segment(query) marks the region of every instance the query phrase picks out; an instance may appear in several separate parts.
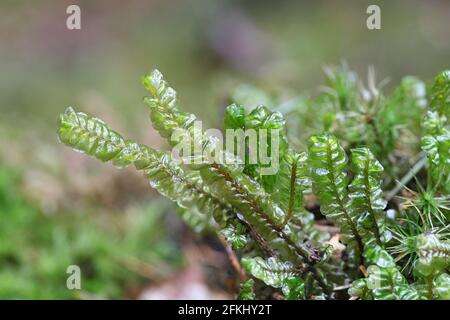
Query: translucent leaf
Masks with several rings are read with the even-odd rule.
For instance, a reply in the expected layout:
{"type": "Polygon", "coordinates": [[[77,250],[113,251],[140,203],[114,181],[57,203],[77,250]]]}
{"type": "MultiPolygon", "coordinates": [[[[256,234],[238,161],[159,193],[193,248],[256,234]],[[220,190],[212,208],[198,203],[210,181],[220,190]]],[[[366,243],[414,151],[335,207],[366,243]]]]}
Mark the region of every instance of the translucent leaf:
{"type": "Polygon", "coordinates": [[[313,190],[319,200],[321,207],[321,212],[336,223],[341,229],[344,242],[355,242],[361,255],[364,249],[361,237],[357,229],[356,219],[353,217],[349,207],[347,189],[347,178],[345,170],[347,165],[347,158],[344,150],[339,144],[334,136],[326,133],[321,135],[311,137],[308,149],[308,154],[313,185],[313,190]]]}
{"type": "Polygon", "coordinates": [[[381,188],[381,175],[383,171],[383,167],[366,146],[362,148],[352,149],[352,171],[354,175],[352,183],[349,185],[350,195],[349,193],[352,216],[356,217],[358,226],[364,240],[368,243],[374,241],[381,245],[381,236],[377,220],[382,215],[382,211],[386,206],[387,202],[383,198],[383,194],[381,188]]]}
{"type": "Polygon", "coordinates": [[[446,273],[443,273],[436,278],[434,282],[434,290],[437,294],[438,298],[441,300],[450,300],[450,275],[446,273]]]}
{"type": "Polygon", "coordinates": [[[372,300],[373,298],[371,291],[367,286],[367,279],[360,279],[353,281],[351,286],[349,290],[348,289],[348,294],[352,297],[358,297],[363,300],[372,300]]]}
{"type": "Polygon", "coordinates": [[[363,299],[388,300],[418,300],[420,295],[417,290],[410,285],[398,269],[393,258],[383,249],[380,247],[375,245],[374,247],[368,247],[365,252],[364,255],[368,264],[372,264],[367,269],[367,278],[354,281],[349,291],[349,295],[359,297],[363,299]]]}
{"type": "Polygon", "coordinates": [[[255,284],[253,279],[249,279],[247,280],[241,284],[241,287],[239,295],[237,296],[237,300],[255,300],[254,284],[255,284]]]}
{"type": "Polygon", "coordinates": [[[169,139],[176,130],[181,128],[187,130],[191,129],[196,118],[193,114],[182,112],[176,108],[177,100],[176,91],[167,84],[162,75],[158,70],[155,70],[143,78],[143,85],[149,90],[153,97],[144,99],[149,105],[152,111],[151,114],[152,123],[155,129],[164,137],[169,139]]]}
{"type": "Polygon", "coordinates": [[[295,269],[293,264],[289,262],[282,262],[278,260],[273,257],[271,257],[266,260],[260,257],[254,258],[243,258],[241,261],[247,272],[249,272],[254,277],[275,288],[282,288],[284,285],[286,280],[296,275],[295,269]]]}
{"type": "MultiPolygon", "coordinates": [[[[319,259],[316,253],[307,246],[295,243],[283,228],[283,222],[285,218],[285,212],[271,200],[270,196],[258,182],[243,173],[240,166],[216,161],[199,167],[203,183],[215,198],[220,199],[226,203],[236,211],[245,222],[252,226],[252,236],[268,255],[273,255],[277,253],[300,264],[304,260],[308,262],[319,259]]],[[[177,130],[185,130],[195,144],[204,148],[211,145],[211,139],[205,136],[203,132],[198,132],[193,123],[195,116],[179,111],[176,105],[176,94],[163,79],[160,71],[155,71],[144,78],[144,84],[153,96],[145,100],[150,104],[153,124],[163,137],[169,137],[177,130]]],[[[278,127],[283,125],[282,115],[271,113],[265,108],[258,108],[246,121],[246,126],[278,127]]],[[[222,157],[232,159],[234,155],[224,151],[222,157]]]]}
{"type": "MultiPolygon", "coordinates": [[[[270,111],[266,106],[258,106],[243,118],[244,123],[238,128],[245,130],[245,134],[253,130],[255,137],[257,149],[255,151],[255,145],[251,144],[251,136],[245,141],[241,141],[241,144],[245,145],[245,150],[254,150],[257,154],[257,163],[251,160],[248,154],[246,157],[244,172],[248,175],[254,178],[261,183],[266,191],[274,195],[277,191],[277,186],[280,168],[283,164],[283,159],[287,153],[288,145],[285,134],[285,121],[281,113],[270,111]],[[261,159],[261,154],[265,154],[270,163],[265,163],[266,159],[261,159]],[[273,173],[268,173],[267,169],[273,166],[274,168],[273,173]]],[[[234,107],[229,111],[242,112],[234,107]]]]}
{"type": "Polygon", "coordinates": [[[421,141],[422,149],[427,153],[430,166],[429,173],[432,180],[431,183],[437,191],[441,190],[447,193],[450,192],[450,128],[448,122],[450,115],[450,70],[446,70],[437,76],[431,91],[431,101],[430,105],[431,111],[428,112],[423,122],[426,134],[421,141]]]}
{"type": "Polygon", "coordinates": [[[245,108],[240,105],[235,104],[231,104],[226,108],[224,118],[224,129],[241,129],[245,128],[245,108]]]}
{"type": "Polygon", "coordinates": [[[282,291],[286,300],[304,300],[305,298],[305,285],[303,280],[299,277],[292,277],[287,279],[286,279],[284,284],[282,288],[282,291]]]}
{"type": "Polygon", "coordinates": [[[199,174],[194,172],[186,173],[173,161],[169,155],[124,139],[121,135],[111,129],[102,121],[82,113],[77,113],[70,107],[61,117],[58,131],[59,139],[76,150],[89,154],[103,161],[111,161],[116,165],[121,167],[134,164],[137,169],[143,171],[151,186],[183,208],[190,208],[194,207],[208,216],[212,215],[219,225],[224,225],[232,213],[231,207],[214,196],[204,187],[199,174]]]}
{"type": "Polygon", "coordinates": [[[100,119],[90,117],[84,113],[76,113],[70,106],[60,117],[59,121],[58,136],[61,142],[74,148],[78,151],[85,153],[89,155],[93,155],[100,160],[104,161],[108,161],[114,158],[125,148],[126,142],[118,133],[112,130],[100,119]]]}
{"type": "Polygon", "coordinates": [[[377,245],[373,245],[375,246],[368,246],[365,251],[364,255],[368,264],[371,264],[376,265],[383,268],[390,267],[395,267],[396,265],[394,260],[390,254],[379,246],[377,245]]]}
{"type": "Polygon", "coordinates": [[[314,215],[309,212],[304,208],[303,201],[303,191],[311,189],[311,181],[309,175],[307,153],[299,153],[289,150],[286,154],[280,167],[280,172],[278,173],[277,190],[272,196],[273,200],[278,203],[282,209],[286,214],[284,223],[288,223],[298,242],[306,240],[320,243],[329,239],[329,234],[325,232],[320,231],[314,227],[314,215]]]}
{"type": "Polygon", "coordinates": [[[226,240],[230,243],[233,249],[240,249],[244,247],[248,242],[247,231],[245,227],[241,224],[237,222],[232,222],[230,221],[227,226],[220,231],[220,234],[224,236],[226,240]]]}
{"type": "Polygon", "coordinates": [[[417,237],[416,248],[419,259],[415,266],[415,272],[423,276],[428,276],[437,274],[446,269],[450,266],[450,243],[448,240],[446,241],[439,240],[438,236],[431,234],[424,234],[417,237]]]}
{"type": "Polygon", "coordinates": [[[367,286],[375,300],[415,300],[419,299],[419,294],[413,287],[409,285],[399,270],[395,267],[389,267],[383,268],[373,265],[368,268],[367,271],[369,275],[367,279],[367,286]]]}

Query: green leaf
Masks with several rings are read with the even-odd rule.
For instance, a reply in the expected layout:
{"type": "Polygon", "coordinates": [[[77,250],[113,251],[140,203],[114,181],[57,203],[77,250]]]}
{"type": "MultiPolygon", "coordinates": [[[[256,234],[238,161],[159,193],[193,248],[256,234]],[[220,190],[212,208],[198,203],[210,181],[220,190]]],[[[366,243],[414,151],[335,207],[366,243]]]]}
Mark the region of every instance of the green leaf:
{"type": "Polygon", "coordinates": [[[281,209],[286,213],[286,217],[285,224],[295,215],[299,214],[304,211],[303,204],[303,191],[306,185],[309,181],[307,174],[307,158],[306,153],[299,154],[294,152],[290,152],[286,155],[284,164],[280,169],[277,189],[277,193],[274,194],[274,200],[280,203],[281,209]]]}
{"type": "Polygon", "coordinates": [[[286,154],[280,167],[280,171],[278,174],[277,191],[271,195],[275,203],[279,203],[281,208],[286,214],[284,223],[289,225],[294,237],[298,242],[307,241],[312,241],[317,244],[329,239],[329,234],[325,232],[320,231],[314,227],[314,215],[306,210],[303,203],[303,193],[307,190],[311,190],[311,180],[309,176],[308,160],[306,152],[299,153],[289,150],[286,154]]]}
{"type": "MultiPolygon", "coordinates": [[[[285,218],[285,214],[281,208],[273,202],[269,195],[259,183],[242,172],[240,165],[231,165],[218,162],[206,163],[198,168],[200,172],[202,181],[214,197],[223,201],[241,215],[240,217],[253,227],[253,237],[268,255],[273,255],[279,252],[282,256],[301,264],[303,259],[308,263],[318,259],[317,253],[308,246],[295,243],[289,235],[289,230],[283,230],[283,222],[285,218]]],[[[193,123],[195,116],[179,111],[176,105],[176,95],[174,90],[169,87],[159,71],[156,70],[144,78],[144,84],[153,96],[147,99],[151,109],[152,120],[155,127],[164,137],[171,137],[176,130],[185,130],[195,144],[203,147],[214,146],[210,138],[206,137],[203,132],[198,132],[193,123]]],[[[280,128],[284,123],[280,114],[271,112],[266,108],[261,107],[251,113],[246,121],[246,127],[280,128]]],[[[224,151],[223,154],[224,160],[235,156],[224,151]]]]}
{"type": "Polygon", "coordinates": [[[254,287],[255,283],[253,279],[249,279],[247,280],[241,284],[241,287],[239,295],[237,296],[237,300],[255,300],[255,296],[254,287]]]}
{"type": "Polygon", "coordinates": [[[359,80],[357,75],[352,71],[345,64],[341,66],[334,68],[325,68],[326,82],[327,87],[325,93],[333,103],[339,110],[344,111],[356,109],[357,105],[358,93],[358,84],[359,80]]]}
{"type": "Polygon", "coordinates": [[[294,261],[300,263],[313,261],[318,258],[317,253],[309,247],[303,244],[296,243],[291,236],[291,232],[289,227],[282,224],[285,218],[284,213],[281,209],[273,203],[270,197],[258,183],[239,171],[228,171],[220,166],[213,166],[200,169],[203,180],[207,185],[210,191],[215,197],[219,197],[228,203],[240,213],[245,221],[250,224],[255,232],[261,236],[259,244],[268,255],[275,255],[277,251],[285,259],[294,261]]]}
{"type": "Polygon", "coordinates": [[[409,285],[399,270],[395,267],[383,268],[373,265],[366,269],[369,275],[367,279],[367,286],[375,300],[415,300],[419,299],[418,291],[409,285]]]}
{"type": "Polygon", "coordinates": [[[240,105],[235,104],[231,104],[226,108],[224,118],[224,129],[244,129],[245,127],[245,108],[240,105]]]}
{"type": "Polygon", "coordinates": [[[431,98],[430,107],[431,111],[428,112],[423,122],[423,127],[425,128],[426,134],[421,141],[422,148],[428,156],[430,166],[429,173],[432,185],[437,191],[441,190],[446,193],[450,193],[450,128],[448,122],[450,115],[450,70],[446,70],[437,76],[431,90],[431,98]]]}
{"type": "Polygon", "coordinates": [[[377,245],[373,245],[375,246],[370,246],[365,249],[364,255],[368,264],[372,264],[382,268],[391,267],[395,267],[396,265],[395,261],[394,260],[390,254],[379,246],[377,245]]]}
{"type": "Polygon", "coordinates": [[[432,110],[438,111],[441,116],[445,116],[447,119],[450,118],[450,70],[445,70],[438,75],[435,79],[433,86],[431,89],[431,100],[430,105],[432,110]]]}
{"type": "Polygon", "coordinates": [[[345,170],[347,165],[347,158],[345,152],[333,135],[325,134],[314,136],[310,138],[308,153],[314,192],[319,199],[321,207],[321,212],[334,222],[341,228],[341,232],[343,236],[342,240],[347,243],[352,242],[356,243],[358,250],[361,255],[364,250],[364,246],[360,235],[357,229],[356,219],[352,217],[348,202],[347,185],[347,178],[345,170]]]}
{"type": "Polygon", "coordinates": [[[374,125],[376,125],[379,136],[374,139],[377,144],[382,142],[382,146],[374,145],[377,157],[385,160],[385,164],[393,165],[385,157],[394,150],[399,140],[405,137],[410,140],[420,134],[420,122],[423,115],[424,108],[427,104],[426,95],[426,87],[424,83],[415,77],[408,76],[403,78],[392,94],[376,108],[376,114],[374,118],[374,125]]]}
{"type": "Polygon", "coordinates": [[[447,192],[450,190],[450,131],[443,127],[438,134],[433,135],[429,134],[422,137],[421,144],[422,148],[427,154],[430,166],[430,172],[432,179],[432,183],[435,188],[441,188],[447,192]]]}
{"type": "Polygon", "coordinates": [[[58,131],[59,139],[76,150],[86,153],[103,161],[111,161],[116,165],[122,167],[132,164],[139,170],[143,171],[151,186],[183,208],[190,208],[195,207],[201,212],[207,215],[212,215],[219,225],[224,225],[229,218],[232,210],[228,204],[213,196],[202,184],[200,175],[194,172],[187,173],[173,161],[169,155],[125,139],[119,134],[111,129],[102,121],[82,113],[77,113],[69,107],[61,117],[58,131]]]}
{"type": "Polygon", "coordinates": [[[145,100],[152,110],[151,115],[152,124],[157,131],[165,138],[169,138],[169,142],[174,143],[174,141],[170,141],[170,138],[177,129],[182,129],[191,130],[196,117],[192,114],[183,112],[176,108],[177,100],[177,96],[176,91],[167,84],[162,75],[158,70],[155,70],[143,78],[143,85],[149,90],[152,95],[152,98],[146,98],[145,100]]]}
{"type": "Polygon", "coordinates": [[[367,279],[360,279],[353,281],[351,286],[349,290],[348,289],[348,294],[352,297],[358,297],[363,300],[372,300],[373,298],[371,291],[367,286],[367,279]]]}
{"type": "Polygon", "coordinates": [[[383,215],[382,211],[386,206],[387,202],[383,198],[383,194],[381,188],[381,175],[383,172],[383,167],[366,146],[361,148],[352,149],[352,165],[354,176],[352,183],[349,185],[350,195],[350,205],[353,216],[357,217],[357,222],[361,235],[366,243],[373,241],[381,245],[381,233],[377,222],[383,215]]]}
{"type": "Polygon", "coordinates": [[[367,248],[364,254],[367,263],[371,264],[367,269],[368,277],[365,279],[360,279],[353,282],[349,292],[350,296],[356,296],[362,299],[389,300],[417,300],[420,296],[416,289],[409,285],[407,281],[398,269],[394,260],[386,251],[379,246],[375,245],[375,246],[367,248]]]}
{"type": "Polygon", "coordinates": [[[415,272],[423,276],[435,275],[450,267],[450,241],[441,241],[436,235],[432,234],[423,234],[418,236],[416,242],[416,246],[417,254],[419,258],[415,266],[415,272]]]}
{"type": "Polygon", "coordinates": [[[240,261],[248,273],[249,273],[254,277],[275,288],[282,288],[285,284],[286,280],[296,275],[296,271],[293,264],[289,262],[284,262],[280,261],[273,257],[271,257],[266,260],[260,257],[254,258],[244,258],[240,261]]]}
{"type": "Polygon", "coordinates": [[[303,280],[299,277],[293,277],[286,279],[283,288],[282,286],[282,291],[286,300],[305,300],[305,285],[303,280]]]}
{"type": "MultiPolygon", "coordinates": [[[[264,171],[272,166],[276,166],[280,167],[283,163],[283,158],[287,152],[288,146],[285,130],[285,121],[281,113],[270,111],[266,106],[259,106],[246,115],[244,121],[244,129],[248,131],[252,130],[256,131],[258,151],[258,163],[255,164],[249,163],[249,159],[246,159],[244,172],[259,181],[267,192],[273,194],[277,194],[277,186],[280,169],[271,174],[264,171]],[[265,154],[270,160],[270,164],[263,163],[261,156],[262,148],[266,148],[265,154]],[[275,145],[271,146],[274,141],[275,145]]],[[[247,141],[245,149],[249,150],[249,144],[247,141]]]]}
{"type": "Polygon", "coordinates": [[[59,121],[58,136],[61,142],[76,149],[76,150],[95,157],[102,161],[108,161],[114,158],[125,148],[126,142],[118,133],[111,129],[100,119],[90,117],[84,113],[76,113],[70,106],[60,117],[59,121]]]}
{"type": "Polygon", "coordinates": [[[437,293],[438,299],[443,300],[450,300],[450,275],[446,273],[443,273],[436,278],[434,282],[434,291],[437,293]]]}
{"type": "Polygon", "coordinates": [[[231,244],[232,248],[236,250],[238,249],[242,249],[248,243],[247,232],[247,231],[244,225],[235,221],[230,221],[226,227],[220,231],[220,234],[224,236],[227,241],[231,244]]]}

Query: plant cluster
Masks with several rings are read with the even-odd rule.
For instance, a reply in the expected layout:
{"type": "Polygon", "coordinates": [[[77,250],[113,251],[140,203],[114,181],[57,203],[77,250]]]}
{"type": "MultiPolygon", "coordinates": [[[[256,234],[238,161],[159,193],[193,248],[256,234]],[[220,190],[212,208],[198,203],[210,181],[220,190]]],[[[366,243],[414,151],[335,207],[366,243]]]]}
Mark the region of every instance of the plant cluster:
{"type": "MultiPolygon", "coordinates": [[[[281,298],[290,299],[450,299],[450,242],[449,238],[450,142],[450,71],[441,72],[429,88],[416,78],[406,77],[389,97],[385,97],[371,76],[367,88],[346,66],[327,70],[327,86],[316,99],[304,98],[294,111],[303,133],[298,136],[310,135],[303,151],[298,151],[290,144],[283,115],[264,106],[249,110],[235,102],[225,109],[224,129],[280,129],[279,170],[273,175],[262,175],[263,164],[208,162],[193,165],[181,164],[168,153],[125,139],[101,120],[69,108],[60,117],[58,133],[60,141],[74,149],[121,167],[133,165],[145,175],[150,185],[179,206],[181,217],[197,231],[213,230],[227,241],[237,255],[248,276],[242,283],[238,299],[281,298]],[[306,206],[306,197],[321,206],[306,206]],[[339,227],[339,232],[331,232],[330,224],[339,227]],[[394,188],[389,192],[383,193],[382,187],[394,188]]],[[[175,131],[182,129],[191,137],[192,143],[207,149],[212,147],[214,140],[194,128],[195,115],[179,110],[176,91],[170,87],[159,71],[155,70],[142,80],[151,95],[145,100],[149,107],[154,128],[172,144],[177,143],[169,139],[175,131]]],[[[222,158],[237,156],[223,150],[222,158]]]]}

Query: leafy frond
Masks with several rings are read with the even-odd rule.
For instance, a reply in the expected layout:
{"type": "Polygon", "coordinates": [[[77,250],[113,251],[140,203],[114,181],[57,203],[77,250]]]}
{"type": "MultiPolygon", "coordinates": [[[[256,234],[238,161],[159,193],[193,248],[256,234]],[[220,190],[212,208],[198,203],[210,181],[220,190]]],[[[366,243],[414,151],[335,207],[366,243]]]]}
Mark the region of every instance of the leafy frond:
{"type": "Polygon", "coordinates": [[[381,188],[381,175],[383,171],[383,167],[366,146],[362,148],[352,149],[352,165],[354,177],[352,182],[349,186],[350,207],[353,212],[352,215],[358,218],[357,222],[360,228],[363,238],[367,244],[374,240],[381,246],[382,240],[382,235],[377,221],[383,219],[383,211],[387,203],[383,198],[383,194],[381,188]]]}
{"type": "Polygon", "coordinates": [[[284,295],[285,299],[359,298],[366,299],[449,299],[450,233],[448,220],[450,215],[450,129],[448,124],[450,104],[450,72],[445,71],[437,76],[433,85],[426,94],[425,85],[416,78],[406,76],[390,96],[384,96],[381,91],[382,84],[376,84],[373,70],[369,70],[367,87],[345,66],[327,70],[327,86],[316,100],[303,96],[292,100],[288,109],[303,108],[296,114],[303,116],[299,123],[310,129],[300,133],[297,138],[314,133],[308,142],[306,151],[297,151],[288,143],[285,116],[262,105],[276,105],[276,100],[254,88],[248,88],[233,98],[235,102],[225,109],[224,128],[236,130],[226,141],[236,148],[224,150],[222,141],[197,126],[196,115],[179,110],[176,92],[157,69],[142,79],[151,96],[144,99],[149,105],[153,126],[177,151],[181,142],[193,152],[165,153],[124,138],[101,120],[69,108],[60,116],[58,134],[60,141],[78,151],[119,167],[133,166],[144,174],[152,187],[178,205],[179,216],[196,232],[213,232],[229,243],[251,278],[242,283],[238,299],[251,299],[284,295]],[[266,172],[271,166],[257,157],[251,159],[252,139],[278,166],[274,172],[266,172]],[[414,166],[388,195],[389,205],[383,197],[382,185],[387,186],[400,173],[405,173],[414,162],[414,166]],[[255,137],[248,136],[246,130],[252,129],[255,137]],[[419,153],[419,139],[424,152],[419,153]],[[346,154],[351,154],[350,166],[346,154]],[[264,135],[268,129],[273,135],[264,135]]]}
{"type": "Polygon", "coordinates": [[[366,251],[365,254],[367,261],[372,264],[367,269],[367,278],[358,280],[352,284],[352,288],[348,290],[350,295],[359,297],[363,299],[386,300],[417,300],[420,296],[416,289],[409,285],[406,279],[397,268],[393,259],[386,251],[377,246],[375,246],[366,251]]]}
{"type": "MultiPolygon", "coordinates": [[[[219,197],[235,208],[243,217],[266,242],[266,252],[272,255],[276,253],[269,246],[274,247],[284,255],[291,259],[304,259],[307,263],[318,259],[317,253],[305,246],[294,242],[284,228],[283,223],[285,216],[284,211],[272,201],[270,196],[256,180],[242,172],[242,168],[218,162],[200,167],[200,173],[204,182],[215,196],[219,197]],[[292,254],[289,248],[293,248],[296,253],[292,254]]],[[[145,100],[150,104],[153,124],[163,137],[169,137],[177,130],[184,130],[191,136],[195,144],[205,147],[211,144],[211,139],[206,138],[203,132],[198,132],[193,125],[196,116],[179,111],[175,103],[176,92],[169,87],[158,71],[154,71],[144,78],[144,84],[149,90],[153,97],[145,100]]],[[[268,127],[278,129],[283,123],[277,114],[268,113],[267,109],[261,107],[244,119],[245,127],[268,127]]],[[[224,158],[235,156],[223,151],[224,158]]],[[[233,107],[238,114],[242,114],[239,107],[233,107]]]]}
{"type": "Polygon", "coordinates": [[[360,234],[358,230],[356,221],[352,215],[348,204],[347,181],[346,169],[347,165],[347,158],[344,150],[339,144],[334,136],[329,134],[324,134],[311,137],[308,152],[310,164],[311,175],[313,183],[313,189],[318,198],[321,206],[321,212],[336,223],[341,229],[341,231],[344,236],[343,240],[348,243],[355,242],[360,255],[364,250],[364,245],[360,234]]]}
{"type": "Polygon", "coordinates": [[[103,161],[111,161],[114,165],[122,167],[134,164],[137,169],[143,171],[151,186],[183,208],[194,207],[203,212],[210,212],[218,224],[224,224],[231,209],[229,205],[212,196],[208,190],[202,186],[199,175],[186,173],[173,161],[169,155],[125,139],[119,134],[111,129],[102,121],[82,113],[76,113],[72,108],[68,108],[60,118],[58,133],[59,139],[64,143],[79,151],[95,157],[103,161]]]}
{"type": "Polygon", "coordinates": [[[422,138],[421,143],[422,149],[427,153],[429,161],[430,168],[429,172],[430,182],[433,188],[437,191],[441,190],[447,193],[450,193],[450,126],[448,122],[450,115],[450,71],[448,70],[438,75],[431,90],[431,98],[430,107],[431,111],[428,112],[423,122],[426,133],[422,138]]]}

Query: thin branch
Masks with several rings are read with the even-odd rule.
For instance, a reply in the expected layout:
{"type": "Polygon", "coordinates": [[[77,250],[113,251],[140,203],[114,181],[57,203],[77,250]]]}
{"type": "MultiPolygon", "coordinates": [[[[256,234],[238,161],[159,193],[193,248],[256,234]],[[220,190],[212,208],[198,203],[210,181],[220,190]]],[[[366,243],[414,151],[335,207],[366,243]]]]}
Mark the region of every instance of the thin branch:
{"type": "Polygon", "coordinates": [[[422,154],[419,159],[413,167],[401,180],[397,182],[396,186],[387,194],[386,199],[388,201],[389,201],[400,192],[419,171],[425,166],[427,162],[427,158],[425,154],[422,154]]]}

